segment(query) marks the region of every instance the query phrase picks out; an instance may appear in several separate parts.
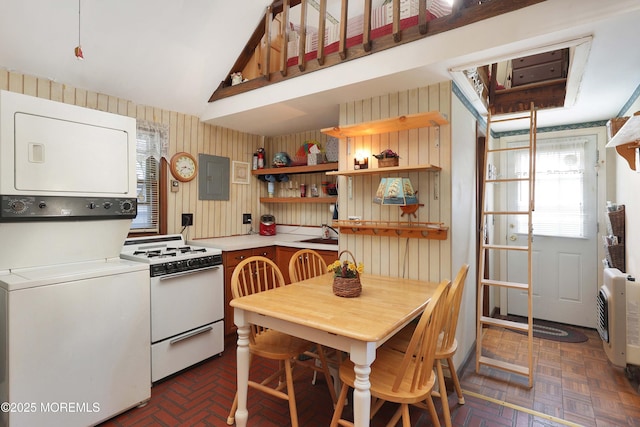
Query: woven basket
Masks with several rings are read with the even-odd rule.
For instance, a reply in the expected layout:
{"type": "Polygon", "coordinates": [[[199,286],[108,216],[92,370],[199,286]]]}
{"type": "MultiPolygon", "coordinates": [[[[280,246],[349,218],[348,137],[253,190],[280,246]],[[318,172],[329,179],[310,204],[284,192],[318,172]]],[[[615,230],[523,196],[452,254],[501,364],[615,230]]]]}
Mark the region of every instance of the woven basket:
{"type": "MultiPolygon", "coordinates": [[[[350,298],[354,297],[358,297],[361,293],[362,289],[359,274],[354,278],[334,277],[333,286],[333,292],[336,296],[350,298]]],[[[340,252],[338,259],[345,253],[351,256],[354,264],[356,263],[355,258],[351,252],[346,250],[340,252]]]]}
{"type": "Polygon", "coordinates": [[[625,236],[625,205],[619,205],[617,210],[608,212],[608,216],[611,229],[610,234],[617,236],[619,244],[624,244],[625,236]]]}
{"type": "Polygon", "coordinates": [[[399,164],[399,160],[398,156],[393,158],[386,158],[378,159],[378,167],[389,167],[398,166],[399,164]]]}

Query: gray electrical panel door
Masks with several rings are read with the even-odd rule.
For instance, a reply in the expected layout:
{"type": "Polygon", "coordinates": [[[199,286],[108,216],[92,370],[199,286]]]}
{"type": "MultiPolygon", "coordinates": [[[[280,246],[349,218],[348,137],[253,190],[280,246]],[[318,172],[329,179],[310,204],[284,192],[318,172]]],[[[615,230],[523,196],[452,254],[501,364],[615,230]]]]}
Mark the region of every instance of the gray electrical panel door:
{"type": "Polygon", "coordinates": [[[230,159],[227,157],[222,157],[211,155],[199,154],[198,158],[199,166],[198,182],[199,196],[199,200],[229,200],[230,159]]]}

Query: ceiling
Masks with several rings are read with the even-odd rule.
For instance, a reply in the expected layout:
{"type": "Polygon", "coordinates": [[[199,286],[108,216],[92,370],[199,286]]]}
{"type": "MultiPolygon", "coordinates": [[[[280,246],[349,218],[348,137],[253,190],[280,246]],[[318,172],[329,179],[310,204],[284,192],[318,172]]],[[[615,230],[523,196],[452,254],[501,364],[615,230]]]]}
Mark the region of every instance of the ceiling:
{"type": "Polygon", "coordinates": [[[586,38],[590,41],[582,75],[577,84],[575,105],[538,113],[538,126],[551,126],[605,120],[616,116],[640,84],[640,57],[633,46],[640,37],[640,3],[636,0],[549,0],[523,10],[410,43],[360,59],[209,104],[207,100],[229,71],[258,23],[269,0],[222,1],[218,0],[81,0],[81,15],[78,14],[78,0],[3,0],[0,22],[0,67],[73,86],[130,100],[135,103],[198,116],[206,122],[259,135],[280,135],[337,125],[340,103],[423,86],[445,80],[458,79],[452,71],[514,57],[586,38]],[[85,60],[76,60],[72,52],[77,43],[80,15],[80,38],[85,60]]]}

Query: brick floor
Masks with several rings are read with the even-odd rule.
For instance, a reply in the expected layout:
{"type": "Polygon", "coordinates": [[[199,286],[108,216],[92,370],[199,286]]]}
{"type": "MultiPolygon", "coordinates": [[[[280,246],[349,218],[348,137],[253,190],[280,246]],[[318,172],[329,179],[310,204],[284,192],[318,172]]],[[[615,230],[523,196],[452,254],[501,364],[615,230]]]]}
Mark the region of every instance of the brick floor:
{"type": "MultiPolygon", "coordinates": [[[[634,385],[627,380],[623,369],[613,367],[607,360],[596,332],[584,329],[589,338],[587,343],[569,344],[536,339],[534,360],[536,367],[534,387],[529,389],[525,378],[497,371],[481,371],[480,375],[475,373],[475,364],[472,359],[459,372],[464,389],[497,400],[492,402],[468,393],[465,397],[466,405],[458,405],[455,393],[449,393],[449,401],[452,408],[452,422],[454,426],[561,426],[566,424],[526,411],[534,411],[583,426],[640,426],[640,398],[634,385]]],[[[182,426],[226,426],[226,420],[235,392],[235,342],[231,340],[222,356],[213,358],[158,383],[153,386],[151,400],[146,406],[132,409],[102,424],[103,427],[182,426]]],[[[311,384],[312,372],[304,370],[295,382],[299,418],[301,427],[328,427],[332,414],[332,405],[325,382],[319,376],[315,386],[311,384]]],[[[290,425],[288,406],[286,402],[249,389],[249,426],[281,427],[290,425]]],[[[495,352],[504,351],[501,347],[516,348],[523,336],[496,328],[490,332],[495,352]]],[[[418,427],[432,426],[429,415],[416,408],[412,408],[412,425],[418,427]]],[[[396,407],[388,403],[371,423],[372,427],[384,426],[396,407]]],[[[255,359],[250,377],[261,376],[275,365],[255,359]]],[[[350,406],[346,406],[344,414],[345,418],[351,417],[350,406]]],[[[439,399],[434,399],[439,412],[439,399]]]]}

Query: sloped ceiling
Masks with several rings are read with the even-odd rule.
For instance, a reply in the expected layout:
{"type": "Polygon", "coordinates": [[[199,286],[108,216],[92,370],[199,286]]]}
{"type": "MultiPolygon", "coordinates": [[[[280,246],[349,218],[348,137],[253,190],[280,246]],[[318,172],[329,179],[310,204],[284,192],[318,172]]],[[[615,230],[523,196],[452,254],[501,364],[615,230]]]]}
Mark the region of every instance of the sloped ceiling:
{"type": "Polygon", "coordinates": [[[452,78],[450,69],[471,64],[482,65],[494,58],[515,57],[528,50],[590,35],[593,39],[575,107],[538,115],[539,125],[580,123],[614,117],[640,84],[640,57],[634,47],[640,37],[640,0],[548,0],[524,10],[435,36],[238,96],[208,104],[207,100],[227,74],[261,18],[270,0],[81,0],[80,31],[85,61],[76,60],[72,51],[78,43],[78,0],[2,0],[0,18],[0,67],[11,70],[130,100],[136,103],[198,116],[210,123],[264,136],[277,135],[337,125],[339,103],[422,86],[452,78]]]}
{"type": "Polygon", "coordinates": [[[269,0],[79,0],[3,0],[0,4],[0,67],[94,91],[127,99],[136,103],[199,116],[206,106],[208,98],[232,66],[256,26],[260,23],[269,0]],[[79,62],[74,55],[74,47],[78,45],[80,4],[80,39],[85,59],[79,62]]]}

